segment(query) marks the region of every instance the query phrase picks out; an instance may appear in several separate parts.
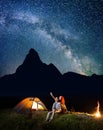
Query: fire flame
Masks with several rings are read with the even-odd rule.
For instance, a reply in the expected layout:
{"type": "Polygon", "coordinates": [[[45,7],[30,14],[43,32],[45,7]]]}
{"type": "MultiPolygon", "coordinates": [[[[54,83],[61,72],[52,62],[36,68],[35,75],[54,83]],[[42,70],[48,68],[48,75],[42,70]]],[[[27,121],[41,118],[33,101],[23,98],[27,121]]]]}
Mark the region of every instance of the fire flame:
{"type": "Polygon", "coordinates": [[[97,105],[96,111],[95,115],[94,113],[95,117],[100,118],[101,117],[100,108],[100,104],[98,100],[97,105]]]}

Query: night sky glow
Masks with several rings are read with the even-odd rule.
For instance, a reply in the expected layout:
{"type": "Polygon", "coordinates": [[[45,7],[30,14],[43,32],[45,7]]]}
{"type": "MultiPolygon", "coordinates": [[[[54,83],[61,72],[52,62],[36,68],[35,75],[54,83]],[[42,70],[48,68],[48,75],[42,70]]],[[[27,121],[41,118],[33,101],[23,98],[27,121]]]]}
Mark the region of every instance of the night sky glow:
{"type": "Polygon", "coordinates": [[[22,63],[24,59],[30,48],[34,48],[38,53],[42,61],[47,64],[52,63],[59,69],[62,74],[69,71],[75,72],[80,74],[91,75],[94,73],[99,75],[103,74],[103,0],[0,0],[0,77],[6,74],[10,74],[15,72],[17,67],[22,63]]]}

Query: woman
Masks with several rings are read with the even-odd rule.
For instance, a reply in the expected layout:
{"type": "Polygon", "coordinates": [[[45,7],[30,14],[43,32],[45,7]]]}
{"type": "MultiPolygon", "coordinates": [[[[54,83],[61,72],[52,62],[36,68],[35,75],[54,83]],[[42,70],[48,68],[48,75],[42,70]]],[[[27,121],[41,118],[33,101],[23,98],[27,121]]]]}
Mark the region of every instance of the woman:
{"type": "Polygon", "coordinates": [[[64,96],[59,96],[59,99],[61,103],[61,108],[63,113],[67,112],[67,108],[65,104],[65,101],[64,96]]]}

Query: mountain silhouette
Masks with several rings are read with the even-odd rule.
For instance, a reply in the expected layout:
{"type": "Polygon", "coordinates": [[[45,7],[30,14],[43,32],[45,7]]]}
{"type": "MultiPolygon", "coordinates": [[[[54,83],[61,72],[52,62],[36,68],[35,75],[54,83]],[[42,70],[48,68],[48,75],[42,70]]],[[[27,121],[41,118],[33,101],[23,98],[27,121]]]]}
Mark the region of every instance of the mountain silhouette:
{"type": "Polygon", "coordinates": [[[88,95],[90,94],[95,95],[102,94],[103,88],[102,89],[103,83],[103,75],[100,76],[100,75],[93,74],[92,76],[86,76],[78,74],[71,72],[66,73],[62,75],[59,71],[52,63],[48,65],[42,62],[38,54],[34,49],[30,49],[29,52],[24,60],[24,62],[19,66],[14,74],[6,75],[0,78],[0,95],[18,95],[22,96],[43,95],[48,95],[50,91],[52,91],[58,94],[66,94],[64,95],[77,94],[88,95]]]}
{"type": "Polygon", "coordinates": [[[41,61],[38,54],[34,49],[30,49],[30,50],[25,59],[22,65],[19,66],[14,74],[8,75],[5,76],[0,78],[0,86],[2,86],[1,89],[1,95],[3,91],[3,93],[9,95],[7,94],[20,95],[29,95],[44,94],[49,93],[53,88],[54,92],[56,90],[60,79],[62,75],[61,74],[56,67],[52,64],[47,65],[41,61]]]}

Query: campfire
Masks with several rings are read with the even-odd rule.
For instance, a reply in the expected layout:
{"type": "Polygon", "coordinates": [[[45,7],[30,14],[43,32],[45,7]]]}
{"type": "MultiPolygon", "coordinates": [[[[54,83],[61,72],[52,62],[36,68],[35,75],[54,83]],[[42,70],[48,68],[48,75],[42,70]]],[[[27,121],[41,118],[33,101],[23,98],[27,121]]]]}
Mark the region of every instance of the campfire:
{"type": "Polygon", "coordinates": [[[100,108],[100,104],[98,100],[97,104],[96,111],[94,114],[95,117],[100,118],[101,117],[100,108]]]}

